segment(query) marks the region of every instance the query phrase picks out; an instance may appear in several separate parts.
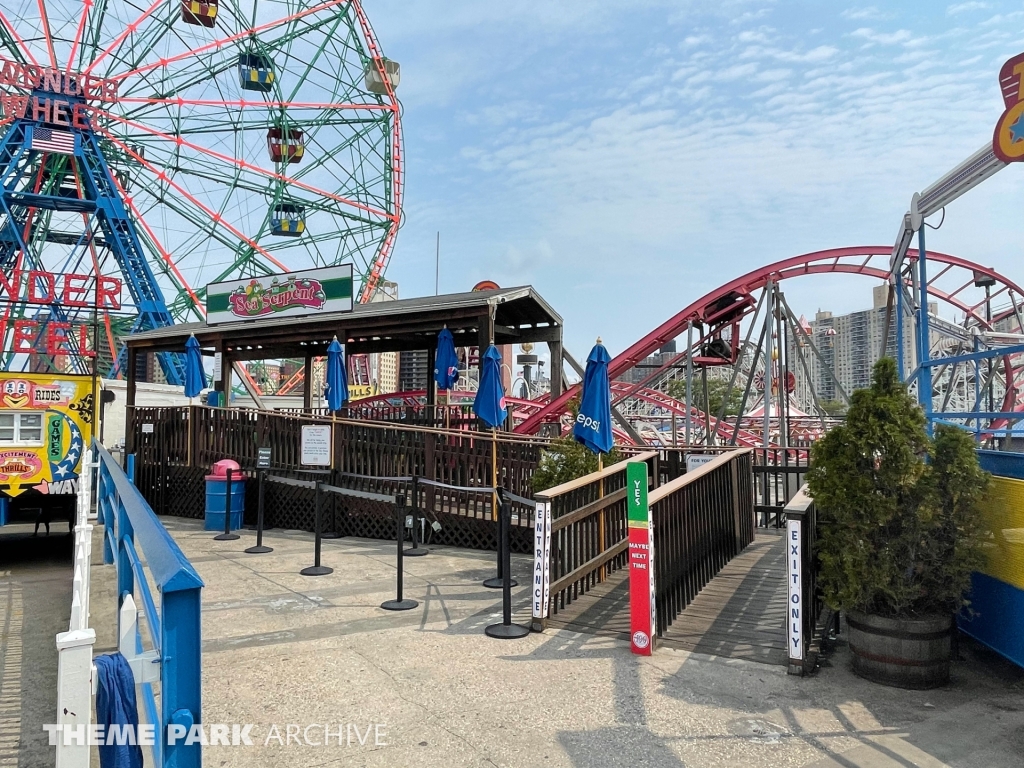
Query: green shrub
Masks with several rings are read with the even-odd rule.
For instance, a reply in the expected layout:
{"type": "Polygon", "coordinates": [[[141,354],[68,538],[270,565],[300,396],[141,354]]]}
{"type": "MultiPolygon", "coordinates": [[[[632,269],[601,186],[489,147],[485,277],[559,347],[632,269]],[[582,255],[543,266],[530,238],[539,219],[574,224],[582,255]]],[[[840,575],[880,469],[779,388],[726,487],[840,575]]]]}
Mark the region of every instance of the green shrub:
{"type": "Polygon", "coordinates": [[[812,467],[807,476],[809,491],[818,505],[819,582],[827,602],[836,609],[857,610],[888,617],[903,618],[952,612],[963,606],[971,574],[980,561],[979,503],[989,478],[978,466],[972,436],[954,427],[938,426],[934,442],[927,436],[924,414],[898,378],[894,361],[884,357],[874,366],[872,387],[854,392],[845,424],[832,430],[812,448],[812,467]]]}
{"type": "MultiPolygon", "coordinates": [[[[553,440],[548,447],[543,450],[538,466],[530,480],[534,493],[543,491],[594,472],[598,470],[598,457],[582,444],[575,440],[571,433],[553,440]]],[[[619,462],[622,457],[619,451],[613,447],[612,451],[604,456],[604,466],[619,462]]],[[[568,406],[575,420],[579,407],[579,397],[571,399],[568,406]]]]}
{"type": "MultiPolygon", "coordinates": [[[[534,492],[540,492],[596,471],[598,467],[598,457],[582,444],[578,442],[570,435],[555,439],[543,452],[539,464],[532,477],[531,482],[534,492]]],[[[604,466],[621,461],[621,456],[618,450],[614,449],[604,457],[604,466]]]]}

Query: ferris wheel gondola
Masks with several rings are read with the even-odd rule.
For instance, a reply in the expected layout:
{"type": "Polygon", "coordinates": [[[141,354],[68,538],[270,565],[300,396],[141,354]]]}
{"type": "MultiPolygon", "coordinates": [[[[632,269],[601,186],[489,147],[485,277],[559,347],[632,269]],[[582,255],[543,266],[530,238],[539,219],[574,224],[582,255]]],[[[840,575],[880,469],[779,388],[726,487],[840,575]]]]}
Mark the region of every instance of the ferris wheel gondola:
{"type": "MultiPolygon", "coordinates": [[[[77,0],[20,0],[0,10],[0,168],[7,191],[0,209],[0,267],[7,278],[28,271],[118,276],[125,286],[121,310],[101,312],[97,348],[88,351],[106,360],[105,374],[119,371],[120,337],[129,332],[204,317],[204,285],[220,280],[350,262],[354,265],[359,300],[368,301],[387,267],[401,219],[403,177],[397,64],[384,57],[359,0],[155,2],[143,7],[121,0],[94,3],[77,0]]],[[[0,331],[10,337],[16,324],[43,316],[73,323],[86,318],[90,308],[28,305],[9,295],[0,331]]],[[[179,367],[170,356],[161,360],[168,381],[181,381],[179,367]]],[[[3,363],[8,368],[29,365],[7,345],[3,363]]]]}

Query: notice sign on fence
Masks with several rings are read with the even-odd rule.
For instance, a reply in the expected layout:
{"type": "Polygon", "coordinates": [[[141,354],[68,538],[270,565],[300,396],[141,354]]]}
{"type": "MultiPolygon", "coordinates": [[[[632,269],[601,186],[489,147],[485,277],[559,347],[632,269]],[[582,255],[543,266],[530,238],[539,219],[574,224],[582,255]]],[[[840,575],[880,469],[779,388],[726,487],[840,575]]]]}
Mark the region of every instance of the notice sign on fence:
{"type": "Polygon", "coordinates": [[[329,467],[331,463],[331,440],[332,434],[331,425],[316,425],[308,424],[301,427],[301,464],[309,466],[329,467]]]}
{"type": "Polygon", "coordinates": [[[713,454],[690,454],[686,456],[686,471],[690,472],[698,467],[711,462],[717,457],[713,454]]]}
{"type": "Polygon", "coordinates": [[[644,462],[629,462],[626,470],[630,599],[630,617],[631,649],[634,654],[649,655],[653,652],[655,630],[655,598],[653,532],[650,509],[648,505],[648,468],[644,462]]]}

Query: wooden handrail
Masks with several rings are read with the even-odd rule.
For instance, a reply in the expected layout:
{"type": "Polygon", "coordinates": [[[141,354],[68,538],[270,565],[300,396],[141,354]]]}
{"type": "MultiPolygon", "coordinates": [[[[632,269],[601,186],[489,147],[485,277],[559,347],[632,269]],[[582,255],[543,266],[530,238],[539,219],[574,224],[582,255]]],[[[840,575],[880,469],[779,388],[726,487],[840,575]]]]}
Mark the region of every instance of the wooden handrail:
{"type": "Polygon", "coordinates": [[[600,470],[543,491],[534,494],[535,498],[540,500],[549,501],[557,496],[563,495],[586,485],[606,478],[611,475],[624,471],[628,462],[645,461],[658,456],[658,451],[648,451],[624,459],[600,470]]]}
{"type": "MultiPolygon", "coordinates": [[[[139,410],[155,409],[187,411],[189,407],[200,408],[211,411],[220,411],[228,413],[243,413],[248,415],[307,420],[319,424],[342,424],[412,432],[461,437],[468,437],[489,442],[493,439],[493,433],[489,431],[479,431],[446,429],[416,425],[405,425],[399,422],[381,421],[370,419],[354,419],[272,410],[262,410],[231,407],[217,407],[201,405],[189,406],[143,406],[138,405],[128,407],[139,410]]],[[[551,438],[544,438],[533,435],[522,435],[499,430],[496,434],[498,443],[520,444],[529,443],[546,445],[551,442],[551,438]]]]}
{"type": "Polygon", "coordinates": [[[734,458],[741,455],[753,452],[754,448],[737,448],[721,455],[706,463],[651,491],[648,498],[649,505],[653,505],[661,500],[718,468],[727,464],[734,458]]]}
{"type": "Polygon", "coordinates": [[[562,577],[553,583],[550,588],[550,594],[554,596],[588,574],[593,573],[596,569],[613,560],[628,549],[628,539],[624,539],[562,577]]]}
{"type": "Polygon", "coordinates": [[[552,533],[592,515],[626,498],[626,489],[622,488],[606,496],[555,519],[551,526],[552,533]]]}
{"type": "Polygon", "coordinates": [[[785,506],[785,512],[805,513],[814,502],[814,498],[809,495],[806,482],[785,506]]]}

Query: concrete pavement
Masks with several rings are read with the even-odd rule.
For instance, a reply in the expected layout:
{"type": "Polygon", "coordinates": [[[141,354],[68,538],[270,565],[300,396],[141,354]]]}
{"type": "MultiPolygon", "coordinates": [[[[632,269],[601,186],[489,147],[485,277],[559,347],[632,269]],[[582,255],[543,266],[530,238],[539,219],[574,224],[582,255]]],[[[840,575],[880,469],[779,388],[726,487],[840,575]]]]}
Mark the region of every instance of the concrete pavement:
{"type": "MultiPolygon", "coordinates": [[[[479,585],[494,572],[494,554],[436,547],[427,558],[406,558],[406,595],[420,601],[418,609],[403,613],[383,612],[378,604],[394,596],[395,551],[388,542],[345,539],[324,542],[323,562],[336,570],[326,577],[303,577],[297,571],[312,562],[312,536],[295,532],[269,531],[264,542],[276,549],[269,555],[246,555],[241,551],[254,543],[251,531],[235,542],[217,542],[194,521],[164,519],[204,579],[204,722],[249,725],[252,746],[207,746],[203,764],[223,768],[258,766],[545,766],[601,768],[629,764],[649,766],[952,766],[997,768],[1019,766],[1024,747],[1024,673],[972,644],[963,650],[968,661],[956,663],[951,687],[937,692],[908,692],[876,686],[851,676],[843,643],[818,676],[802,679],[786,676],[784,668],[663,649],[646,659],[632,656],[624,643],[560,630],[506,642],[485,637],[483,627],[500,620],[500,595],[479,585]],[[324,725],[329,727],[330,745],[323,745],[324,725]]],[[[526,620],[526,587],[515,590],[517,617],[526,620]]],[[[513,572],[525,583],[531,562],[517,556],[513,572]]],[[[94,574],[94,589],[102,589],[103,569],[94,574]]]]}
{"type": "Polygon", "coordinates": [[[56,634],[68,629],[72,588],[71,555],[73,542],[65,523],[51,525],[51,536],[32,537],[32,524],[14,524],[0,528],[0,768],[44,768],[54,764],[53,749],[48,746],[48,737],[41,725],[55,721],[57,665],[56,634]]]}

